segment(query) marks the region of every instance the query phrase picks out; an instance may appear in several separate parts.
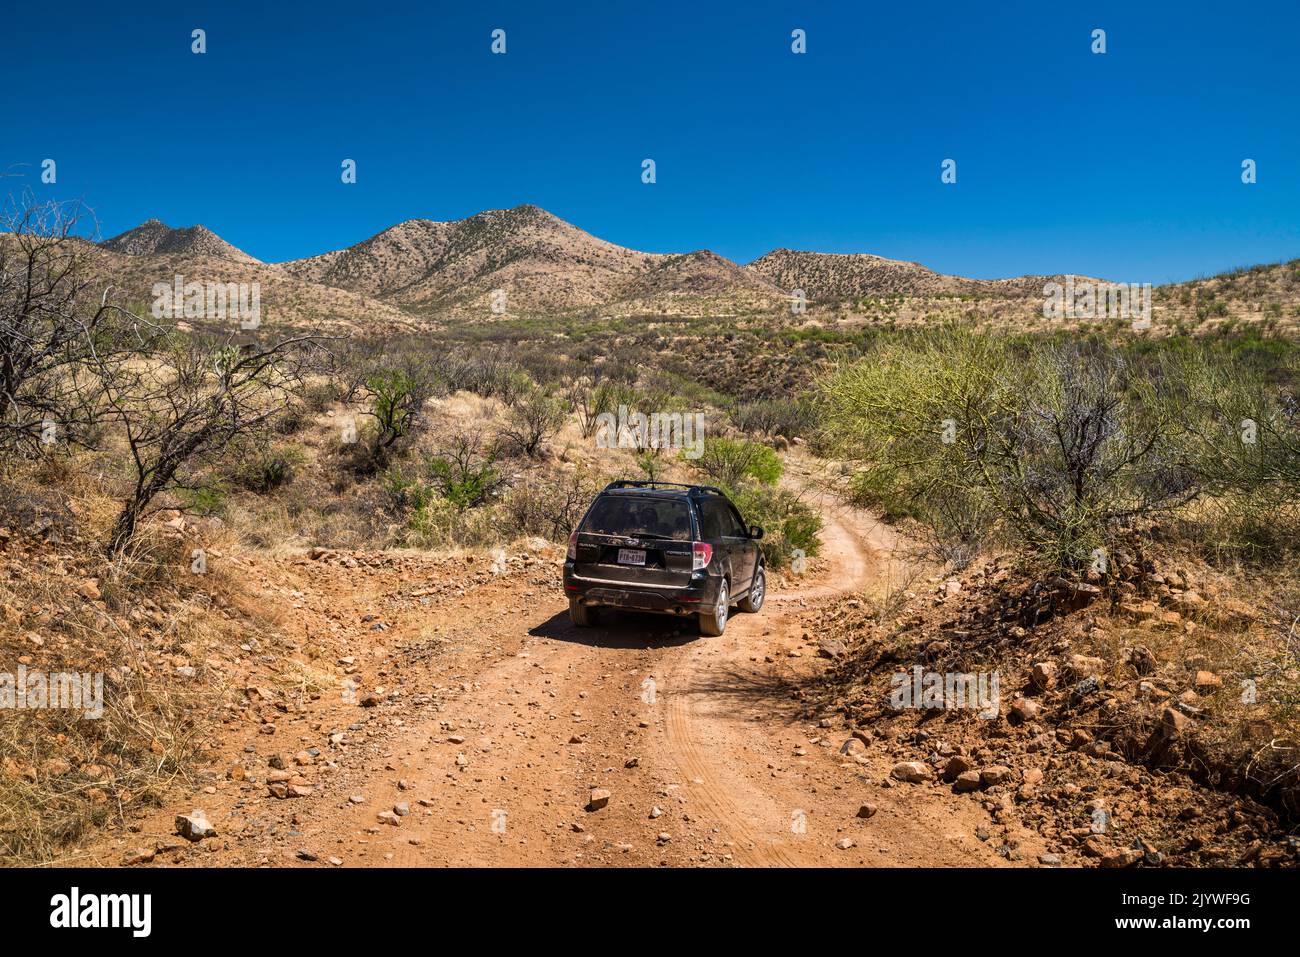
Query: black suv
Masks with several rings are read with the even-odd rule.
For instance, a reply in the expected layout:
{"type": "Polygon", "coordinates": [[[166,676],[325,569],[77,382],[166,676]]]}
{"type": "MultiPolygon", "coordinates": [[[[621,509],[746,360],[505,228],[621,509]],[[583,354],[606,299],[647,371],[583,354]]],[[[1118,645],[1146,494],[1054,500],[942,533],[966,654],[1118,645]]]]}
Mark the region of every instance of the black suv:
{"type": "Polygon", "coordinates": [[[615,481],[599,493],[570,538],[564,570],[564,587],[569,599],[571,620],[578,627],[591,626],[597,606],[697,617],[702,635],[722,635],[732,603],[745,612],[759,612],[764,600],[765,579],[762,555],[757,542],[764,535],[760,526],[746,527],[736,507],[719,488],[644,481],[615,481]]]}

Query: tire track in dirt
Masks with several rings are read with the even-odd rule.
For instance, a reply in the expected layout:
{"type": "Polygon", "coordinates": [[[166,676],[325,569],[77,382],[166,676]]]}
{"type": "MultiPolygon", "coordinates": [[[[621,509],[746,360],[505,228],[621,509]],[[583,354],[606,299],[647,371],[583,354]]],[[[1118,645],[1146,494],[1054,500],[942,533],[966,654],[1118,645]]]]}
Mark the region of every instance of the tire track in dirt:
{"type": "Polygon", "coordinates": [[[793,753],[778,744],[784,738],[803,739],[809,726],[788,695],[793,678],[783,656],[802,632],[798,614],[811,601],[896,587],[908,578],[908,564],[896,554],[899,544],[894,532],[869,514],[852,509],[827,494],[808,490],[823,518],[823,570],[819,578],[772,594],[771,605],[757,615],[736,615],[722,638],[705,639],[678,655],[669,681],[667,739],[670,755],[693,780],[702,803],[736,839],[735,861],[746,866],[961,866],[1005,864],[971,836],[981,819],[978,809],[908,788],[872,791],[879,813],[867,827],[854,816],[860,802],[853,797],[888,776],[889,761],[874,756],[866,768],[817,757],[810,742],[833,731],[818,732],[793,753]],[[837,834],[851,838],[857,851],[851,854],[834,847],[837,834]]]}
{"type": "MultiPolygon", "coordinates": [[[[727,725],[734,723],[707,689],[724,668],[743,669],[768,643],[763,636],[785,633],[791,626],[792,613],[782,608],[774,622],[770,617],[773,608],[769,605],[756,616],[738,614],[731,619],[723,638],[700,639],[708,644],[696,654],[682,654],[672,673],[667,706],[668,745],[685,774],[696,784],[696,791],[717,821],[724,822],[736,839],[736,861],[749,866],[799,866],[806,862],[792,839],[801,805],[787,801],[782,804],[773,791],[757,788],[742,770],[726,766],[727,762],[711,760],[704,755],[737,751],[720,744],[733,736],[727,725]]],[[[774,596],[772,601],[784,605],[856,590],[866,583],[871,567],[865,529],[852,527],[843,510],[823,501],[823,554],[827,557],[835,583],[812,583],[774,596]]]]}

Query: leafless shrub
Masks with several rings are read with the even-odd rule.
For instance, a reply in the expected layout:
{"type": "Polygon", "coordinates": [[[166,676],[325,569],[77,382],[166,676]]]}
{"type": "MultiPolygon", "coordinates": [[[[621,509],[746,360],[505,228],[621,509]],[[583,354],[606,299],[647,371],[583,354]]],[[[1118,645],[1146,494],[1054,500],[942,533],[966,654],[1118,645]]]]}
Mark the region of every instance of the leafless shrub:
{"type": "Polygon", "coordinates": [[[506,424],[500,429],[500,437],[504,444],[531,458],[539,457],[548,441],[558,433],[568,416],[568,409],[561,398],[538,387],[533,387],[509,409],[506,424]]]}
{"type": "Polygon", "coordinates": [[[0,451],[34,455],[42,446],[88,444],[93,438],[98,390],[86,362],[91,342],[103,353],[121,349],[122,330],[117,309],[103,292],[92,291],[89,264],[95,248],[77,236],[89,214],[80,204],[37,200],[29,193],[16,200],[11,197],[0,217],[0,451]]]}
{"type": "Polygon", "coordinates": [[[135,355],[102,355],[92,348],[91,359],[104,392],[107,415],[123,433],[132,467],[132,479],[107,544],[108,555],[116,555],[128,544],[156,497],[162,492],[191,486],[194,467],[209,463],[238,439],[256,438],[266,432],[285,406],[285,397],[296,389],[317,338],[309,336],[286,339],[267,345],[237,346],[233,342],[185,336],[141,322],[140,345],[135,355]]]}
{"type": "Polygon", "coordinates": [[[509,492],[502,501],[503,533],[510,538],[535,535],[554,541],[565,541],[603,484],[594,476],[585,472],[573,472],[562,480],[540,484],[521,483],[509,492]]]}

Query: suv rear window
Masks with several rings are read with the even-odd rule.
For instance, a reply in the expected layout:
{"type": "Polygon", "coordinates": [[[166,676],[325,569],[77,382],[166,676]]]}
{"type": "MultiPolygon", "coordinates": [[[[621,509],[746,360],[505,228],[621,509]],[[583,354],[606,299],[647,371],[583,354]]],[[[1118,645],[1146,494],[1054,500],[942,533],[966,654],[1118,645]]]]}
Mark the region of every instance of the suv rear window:
{"type": "Polygon", "coordinates": [[[688,541],[692,538],[689,505],[685,500],[675,499],[609,495],[598,498],[582,527],[583,532],[630,537],[649,537],[688,541]]]}

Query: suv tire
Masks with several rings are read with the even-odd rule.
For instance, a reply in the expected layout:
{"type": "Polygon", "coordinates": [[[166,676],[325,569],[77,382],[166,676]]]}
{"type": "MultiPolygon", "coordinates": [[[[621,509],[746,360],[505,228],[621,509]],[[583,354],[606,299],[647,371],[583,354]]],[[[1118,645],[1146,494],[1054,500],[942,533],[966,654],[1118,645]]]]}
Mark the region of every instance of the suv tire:
{"type": "Polygon", "coordinates": [[[595,611],[588,606],[580,603],[575,600],[570,600],[569,607],[569,614],[572,624],[576,627],[581,628],[592,627],[595,623],[595,611]]]}
{"type": "Polygon", "coordinates": [[[699,628],[702,635],[713,637],[721,636],[725,629],[728,617],[730,598],[727,580],[723,579],[719,584],[719,593],[712,609],[708,612],[702,612],[699,616],[699,628]]]}

